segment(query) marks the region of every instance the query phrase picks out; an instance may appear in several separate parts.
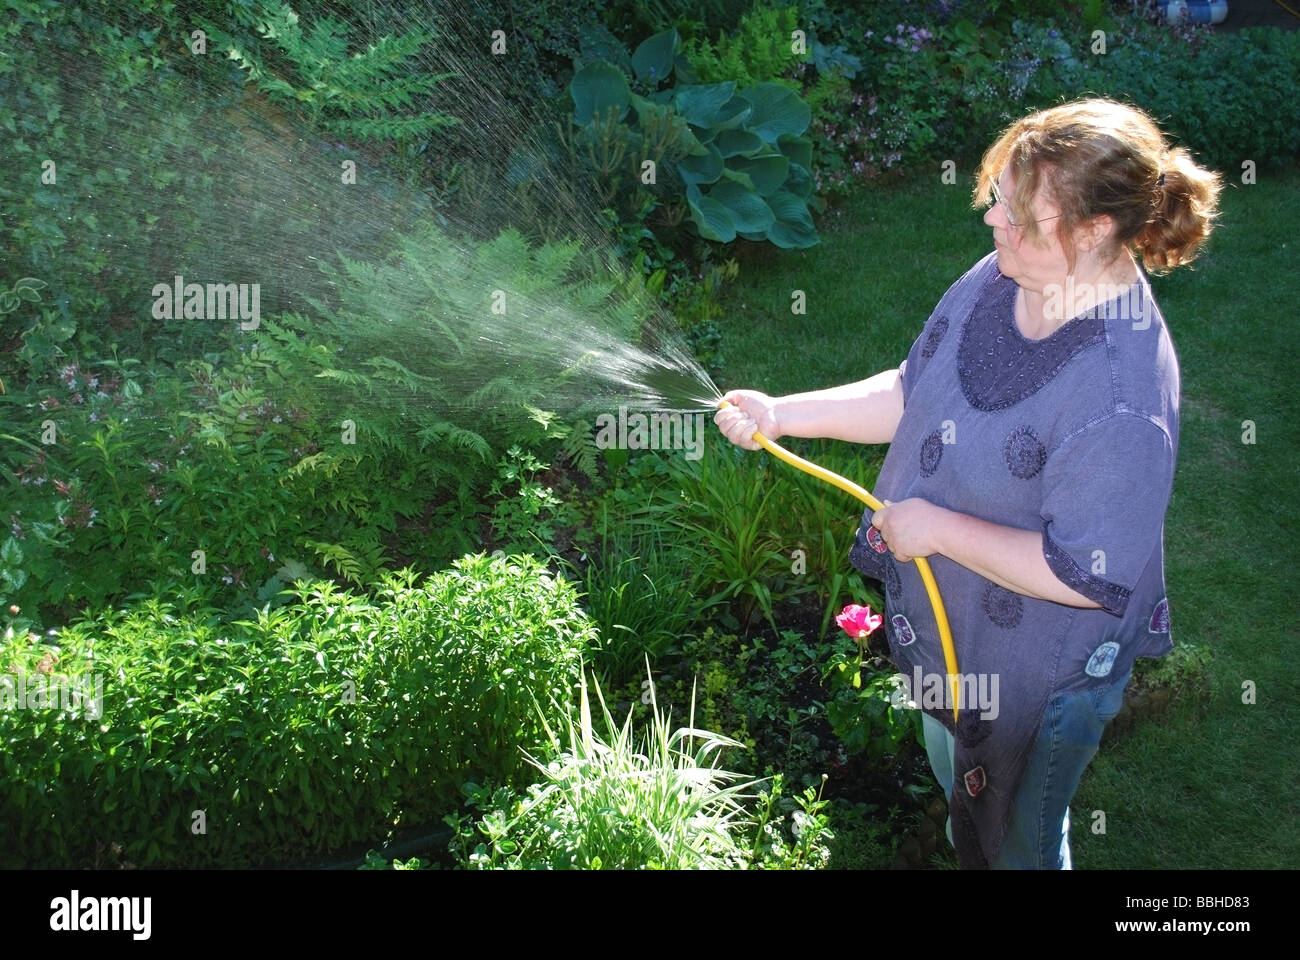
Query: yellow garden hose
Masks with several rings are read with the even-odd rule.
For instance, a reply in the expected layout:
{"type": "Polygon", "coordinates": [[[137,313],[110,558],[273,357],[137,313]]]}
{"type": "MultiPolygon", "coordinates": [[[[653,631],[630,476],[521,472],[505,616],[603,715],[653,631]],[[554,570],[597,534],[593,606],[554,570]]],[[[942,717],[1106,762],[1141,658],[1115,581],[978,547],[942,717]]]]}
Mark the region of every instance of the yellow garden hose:
{"type": "MultiPolygon", "coordinates": [[[[940,637],[945,663],[953,690],[953,715],[955,724],[958,717],[959,687],[960,682],[958,666],[949,623],[940,593],[927,560],[917,556],[914,560],[930,600],[940,637]]],[[[885,505],[862,487],[839,475],[795,455],[756,430],[753,435],[753,440],[770,453],[791,466],[847,492],[874,510],[881,510],[885,505]]],[[[718,406],[724,409],[731,406],[726,400],[720,400],[718,406]]],[[[920,697],[920,691],[912,691],[914,697],[920,697]]]]}

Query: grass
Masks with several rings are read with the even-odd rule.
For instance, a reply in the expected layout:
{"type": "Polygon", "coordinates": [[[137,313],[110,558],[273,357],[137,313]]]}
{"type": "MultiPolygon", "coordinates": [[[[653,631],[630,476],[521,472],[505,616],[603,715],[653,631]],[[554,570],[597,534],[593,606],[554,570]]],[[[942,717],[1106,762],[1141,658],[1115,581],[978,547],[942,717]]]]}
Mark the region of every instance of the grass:
{"type": "MultiPolygon", "coordinates": [[[[1300,329],[1300,273],[1295,266],[1300,169],[1265,171],[1256,185],[1230,185],[1224,192],[1221,224],[1196,266],[1153,281],[1153,289],[1172,333],[1182,374],[1180,450],[1174,490],[1165,525],[1166,565],[1174,640],[1207,643],[1213,652],[1210,702],[1174,702],[1166,713],[1102,744],[1075,797],[1072,848],[1077,869],[1279,868],[1300,861],[1295,784],[1300,778],[1300,755],[1286,733],[1300,722],[1300,678],[1286,659],[1295,646],[1297,605],[1287,572],[1297,566],[1296,484],[1300,479],[1300,408],[1295,341],[1300,329]],[[1106,812],[1105,834],[1090,832],[1096,810],[1106,812]],[[1255,423],[1256,443],[1241,442],[1246,419],[1255,423]],[[1253,682],[1256,702],[1243,704],[1243,683],[1253,682]]],[[[748,256],[728,297],[729,317],[722,330],[728,387],[752,387],[776,395],[846,383],[898,365],[944,290],[991,247],[990,235],[963,186],[943,186],[935,176],[883,184],[862,192],[823,219],[821,246],[776,257],[760,250],[748,256]],[[793,290],[806,291],[807,315],[790,314],[793,290]]],[[[864,462],[883,448],[860,449],[864,462]]]]}

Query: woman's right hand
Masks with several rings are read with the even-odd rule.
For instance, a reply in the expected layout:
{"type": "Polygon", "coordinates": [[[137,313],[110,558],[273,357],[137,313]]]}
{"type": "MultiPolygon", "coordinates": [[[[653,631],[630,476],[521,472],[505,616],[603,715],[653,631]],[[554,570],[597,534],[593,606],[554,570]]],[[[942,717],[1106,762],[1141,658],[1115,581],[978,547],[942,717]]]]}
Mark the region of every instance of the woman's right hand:
{"type": "Polygon", "coordinates": [[[752,439],[755,431],[761,431],[769,440],[777,440],[783,435],[776,418],[776,400],[761,392],[749,390],[735,390],[726,394],[724,398],[731,406],[718,410],[714,419],[722,434],[732,443],[749,450],[759,450],[759,445],[752,439]]]}

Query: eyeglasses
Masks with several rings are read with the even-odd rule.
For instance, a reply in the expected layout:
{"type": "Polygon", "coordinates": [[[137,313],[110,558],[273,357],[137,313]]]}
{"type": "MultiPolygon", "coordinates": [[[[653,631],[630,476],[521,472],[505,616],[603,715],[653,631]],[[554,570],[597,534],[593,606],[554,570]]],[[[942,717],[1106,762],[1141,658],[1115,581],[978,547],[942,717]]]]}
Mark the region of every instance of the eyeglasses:
{"type": "MultiPolygon", "coordinates": [[[[990,186],[996,203],[1001,204],[1010,227],[1017,228],[1021,225],[1016,222],[1009,205],[1002,195],[998,186],[997,180],[990,180],[990,186]]],[[[1060,217],[1060,214],[1038,219],[1033,222],[1043,222],[1060,217]]]]}

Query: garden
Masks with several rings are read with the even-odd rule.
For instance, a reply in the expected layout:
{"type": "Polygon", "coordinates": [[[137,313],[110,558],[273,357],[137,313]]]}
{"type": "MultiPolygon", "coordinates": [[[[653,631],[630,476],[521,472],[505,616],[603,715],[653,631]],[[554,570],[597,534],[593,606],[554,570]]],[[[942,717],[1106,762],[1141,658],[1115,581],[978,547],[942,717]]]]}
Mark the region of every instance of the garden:
{"type": "MultiPolygon", "coordinates": [[[[382,4],[307,0],[139,0],[106,6],[11,0],[0,16],[0,474],[6,525],[0,539],[0,868],[712,869],[956,869],[943,797],[879,621],[886,588],[848,563],[863,505],[831,485],[721,437],[711,418],[723,391],[751,387],[775,395],[832,387],[899,365],[945,290],[992,247],[970,195],[981,154],[1007,124],[1033,110],[1092,94],[1139,105],[1226,183],[1221,224],[1194,270],[1151,280],[1179,351],[1183,441],[1164,535],[1175,650],[1141,661],[1073,807],[1107,813],[1108,829],[1074,829],[1075,865],[1086,868],[1279,867],[1300,856],[1288,787],[1300,767],[1281,747],[1300,698],[1283,654],[1293,633],[1297,423],[1295,232],[1300,168],[1300,86],[1300,32],[1267,27],[1225,32],[1142,3],[527,0],[382,4]]],[[[788,449],[871,490],[886,447],[784,437],[788,449]]]]}

